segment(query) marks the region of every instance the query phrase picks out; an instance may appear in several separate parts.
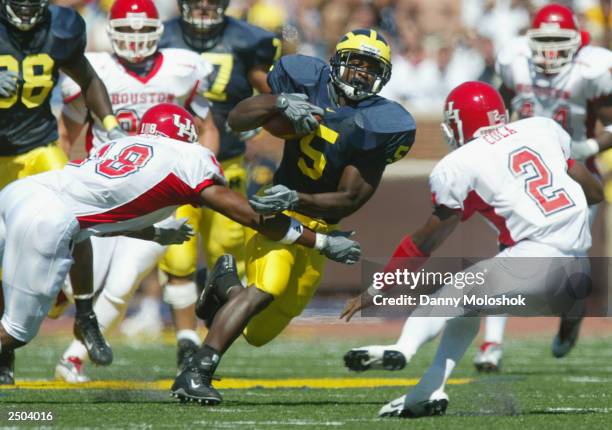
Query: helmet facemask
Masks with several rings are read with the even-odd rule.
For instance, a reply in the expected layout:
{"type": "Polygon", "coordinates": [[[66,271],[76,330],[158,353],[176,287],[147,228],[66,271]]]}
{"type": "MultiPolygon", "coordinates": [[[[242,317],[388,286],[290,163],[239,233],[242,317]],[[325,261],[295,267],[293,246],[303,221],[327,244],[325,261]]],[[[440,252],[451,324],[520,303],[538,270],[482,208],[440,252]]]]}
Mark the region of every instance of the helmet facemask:
{"type": "Polygon", "coordinates": [[[48,0],[5,0],[3,6],[3,12],[8,22],[21,31],[28,31],[38,24],[44,17],[48,7],[48,0]]]}
{"type": "Polygon", "coordinates": [[[357,101],[362,100],[378,93],[390,79],[391,73],[391,64],[384,59],[376,55],[363,51],[351,50],[347,49],[338,51],[330,61],[331,69],[332,67],[331,77],[334,84],[345,96],[351,100],[357,101]]]}
{"type": "Polygon", "coordinates": [[[548,28],[544,25],[540,28],[528,30],[527,35],[530,48],[532,52],[532,61],[536,70],[541,73],[550,74],[555,74],[560,72],[564,66],[570,63],[581,44],[581,37],[579,32],[575,30],[558,28],[559,27],[554,25],[548,28]]]}
{"type": "Polygon", "coordinates": [[[225,11],[228,5],[228,0],[179,0],[179,4],[182,20],[191,27],[195,31],[199,33],[207,33],[211,32],[224,22],[225,16],[225,11]]]}
{"type": "Polygon", "coordinates": [[[143,13],[128,14],[129,17],[109,20],[107,32],[111,40],[112,48],[116,55],[132,63],[139,63],[154,54],[157,50],[158,43],[163,33],[163,25],[159,19],[153,18],[149,18],[143,13]]]}

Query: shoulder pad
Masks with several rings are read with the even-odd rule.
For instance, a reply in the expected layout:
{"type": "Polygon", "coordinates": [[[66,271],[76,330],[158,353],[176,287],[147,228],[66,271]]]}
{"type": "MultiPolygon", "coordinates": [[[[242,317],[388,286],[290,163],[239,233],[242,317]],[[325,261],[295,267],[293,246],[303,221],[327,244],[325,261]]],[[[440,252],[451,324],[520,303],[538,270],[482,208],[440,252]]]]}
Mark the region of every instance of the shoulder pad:
{"type": "Polygon", "coordinates": [[[575,62],[579,67],[583,76],[588,79],[594,79],[606,73],[611,73],[612,65],[612,51],[604,48],[587,45],[580,49],[576,55],[575,62]]]}
{"type": "Polygon", "coordinates": [[[53,5],[49,5],[49,9],[51,16],[51,31],[54,37],[68,41],[74,39],[78,39],[85,36],[86,28],[84,20],[77,12],[72,9],[53,5]]]}
{"type": "Polygon", "coordinates": [[[281,57],[279,61],[274,66],[274,68],[279,67],[295,82],[301,85],[315,84],[319,82],[319,78],[322,71],[328,67],[326,63],[323,60],[313,57],[296,54],[281,57]]]}
{"type": "Polygon", "coordinates": [[[378,96],[373,96],[373,103],[365,107],[360,107],[355,116],[355,125],[365,131],[380,134],[386,134],[408,132],[416,129],[416,122],[409,112],[397,103],[378,96]]]}
{"type": "Polygon", "coordinates": [[[161,38],[158,45],[160,48],[173,47],[173,41],[175,37],[181,37],[182,31],[179,20],[181,18],[174,18],[164,22],[164,30],[161,38]]]}
{"type": "Polygon", "coordinates": [[[274,34],[268,31],[242,20],[238,20],[229,16],[227,18],[227,22],[225,31],[231,31],[245,46],[256,46],[264,39],[270,39],[274,38],[274,34]]]}

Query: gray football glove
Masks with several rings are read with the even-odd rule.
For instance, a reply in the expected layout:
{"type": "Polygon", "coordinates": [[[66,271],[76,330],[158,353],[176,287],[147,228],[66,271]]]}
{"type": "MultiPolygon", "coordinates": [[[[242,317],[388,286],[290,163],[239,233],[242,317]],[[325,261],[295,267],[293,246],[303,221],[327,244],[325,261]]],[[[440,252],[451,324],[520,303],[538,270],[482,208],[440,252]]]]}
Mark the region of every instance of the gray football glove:
{"type": "Polygon", "coordinates": [[[164,246],[166,245],[181,244],[191,238],[195,234],[193,228],[187,223],[188,219],[186,218],[179,219],[175,219],[167,220],[155,226],[154,225],[155,234],[152,240],[164,246]]]}
{"type": "Polygon", "coordinates": [[[334,261],[351,265],[357,263],[361,256],[361,248],[359,243],[348,238],[354,235],[354,231],[348,232],[334,231],[324,236],[324,243],[320,250],[326,257],[334,261]]]}
{"type": "Polygon", "coordinates": [[[8,98],[12,96],[16,93],[17,89],[17,83],[19,80],[18,74],[12,71],[8,70],[0,71],[0,97],[4,98],[8,98]]]}
{"type": "Polygon", "coordinates": [[[592,156],[597,154],[600,150],[598,142],[594,139],[590,138],[582,141],[572,141],[570,146],[571,152],[571,158],[578,161],[583,161],[592,156]]]}
{"type": "Polygon", "coordinates": [[[120,139],[129,136],[121,127],[117,126],[108,131],[107,134],[108,139],[112,141],[120,139]]]}
{"type": "Polygon", "coordinates": [[[254,195],[249,201],[252,207],[260,214],[267,215],[282,212],[285,210],[294,210],[297,206],[299,200],[298,193],[294,190],[292,190],[283,185],[276,185],[265,190],[262,196],[254,195]]]}
{"type": "Polygon", "coordinates": [[[308,102],[308,95],[297,93],[286,94],[288,93],[281,93],[277,98],[276,103],[276,107],[293,125],[295,132],[301,136],[309,134],[318,128],[319,123],[314,116],[315,114],[323,117],[325,112],[322,108],[308,102]]]}

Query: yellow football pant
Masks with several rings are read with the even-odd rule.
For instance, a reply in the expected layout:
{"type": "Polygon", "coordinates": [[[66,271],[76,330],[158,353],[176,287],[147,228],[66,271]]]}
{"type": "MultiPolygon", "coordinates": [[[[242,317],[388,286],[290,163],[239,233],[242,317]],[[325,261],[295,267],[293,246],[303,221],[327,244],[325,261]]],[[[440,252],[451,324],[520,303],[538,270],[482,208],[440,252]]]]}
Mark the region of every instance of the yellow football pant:
{"type": "MultiPolygon", "coordinates": [[[[51,170],[55,170],[63,168],[68,162],[67,156],[62,149],[57,146],[57,142],[53,142],[48,145],[36,148],[26,153],[13,156],[4,156],[0,157],[0,190],[12,182],[25,177],[51,170]]],[[[0,280],[2,271],[0,267],[0,280]]]]}
{"type": "Polygon", "coordinates": [[[0,157],[0,189],[4,188],[8,184],[18,179],[51,170],[62,169],[68,161],[66,154],[57,146],[56,141],[46,146],[36,148],[26,153],[14,156],[6,156],[0,157]]]}
{"type": "MultiPolygon", "coordinates": [[[[312,249],[299,245],[285,245],[271,240],[260,234],[249,229],[247,233],[246,252],[246,272],[249,287],[254,286],[274,296],[274,300],[268,307],[251,319],[243,333],[246,340],[254,346],[261,346],[269,342],[282,332],[292,319],[301,314],[318,288],[323,272],[326,258],[317,250],[312,249]]],[[[326,233],[335,229],[337,225],[330,225],[321,220],[314,219],[288,210],[286,214],[296,218],[305,226],[318,232],[326,233]]]]}
{"type": "MultiPolygon", "coordinates": [[[[160,263],[160,268],[171,275],[184,277],[192,274],[196,270],[198,259],[198,232],[205,252],[208,267],[212,267],[218,258],[225,253],[232,254],[236,260],[239,277],[244,277],[245,265],[244,249],[245,239],[245,227],[210,209],[204,208],[197,208],[188,205],[178,208],[176,214],[177,218],[187,217],[189,224],[196,230],[196,235],[187,242],[180,245],[171,245],[160,263]]],[[[230,188],[246,196],[247,175],[243,155],[220,162],[230,188]]]]}

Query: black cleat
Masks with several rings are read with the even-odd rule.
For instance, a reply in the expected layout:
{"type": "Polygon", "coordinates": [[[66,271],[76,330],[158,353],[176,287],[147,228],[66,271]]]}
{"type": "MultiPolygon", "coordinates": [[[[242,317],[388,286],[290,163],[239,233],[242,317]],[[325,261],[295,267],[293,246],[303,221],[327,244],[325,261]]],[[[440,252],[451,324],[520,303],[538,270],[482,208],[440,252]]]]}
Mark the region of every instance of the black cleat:
{"type": "Polygon", "coordinates": [[[15,354],[13,349],[0,353],[0,385],[15,385],[14,372],[15,354]]]}
{"type": "Polygon", "coordinates": [[[349,370],[356,371],[365,371],[371,368],[369,362],[370,360],[368,352],[365,350],[350,350],[343,357],[345,365],[349,370]]]}
{"type": "Polygon", "coordinates": [[[402,370],[406,365],[406,360],[404,355],[402,352],[394,350],[385,350],[383,354],[382,366],[386,370],[393,371],[402,370]]]}
{"type": "Polygon", "coordinates": [[[103,366],[107,366],[111,364],[113,360],[113,351],[100,330],[95,313],[91,312],[87,314],[75,316],[74,331],[75,338],[82,342],[88,351],[89,356],[93,363],[103,366]]]}
{"type": "Polygon", "coordinates": [[[179,373],[184,370],[188,362],[195,354],[198,351],[199,347],[196,343],[189,339],[180,339],[177,344],[177,368],[179,373]]]}
{"type": "MultiPolygon", "coordinates": [[[[211,327],[213,319],[218,311],[225,303],[228,299],[228,293],[229,289],[235,286],[242,286],[241,282],[239,278],[234,257],[229,254],[223,254],[216,262],[209,274],[196,304],[196,315],[205,322],[206,327],[211,327]]],[[[197,282],[201,282],[201,276],[197,276],[197,282]]]]}
{"type": "Polygon", "coordinates": [[[171,395],[181,401],[181,403],[192,402],[196,402],[206,405],[215,405],[221,403],[223,399],[220,393],[211,384],[213,372],[216,365],[211,361],[209,357],[205,357],[202,361],[198,362],[193,356],[186,364],[185,367],[176,378],[171,388],[171,395]]]}
{"type": "Polygon", "coordinates": [[[384,351],[382,357],[378,356],[372,356],[370,352],[366,349],[354,349],[347,352],[343,357],[345,365],[349,370],[358,372],[373,369],[382,369],[392,371],[402,370],[406,365],[406,359],[403,353],[399,351],[390,349],[384,351]]]}

